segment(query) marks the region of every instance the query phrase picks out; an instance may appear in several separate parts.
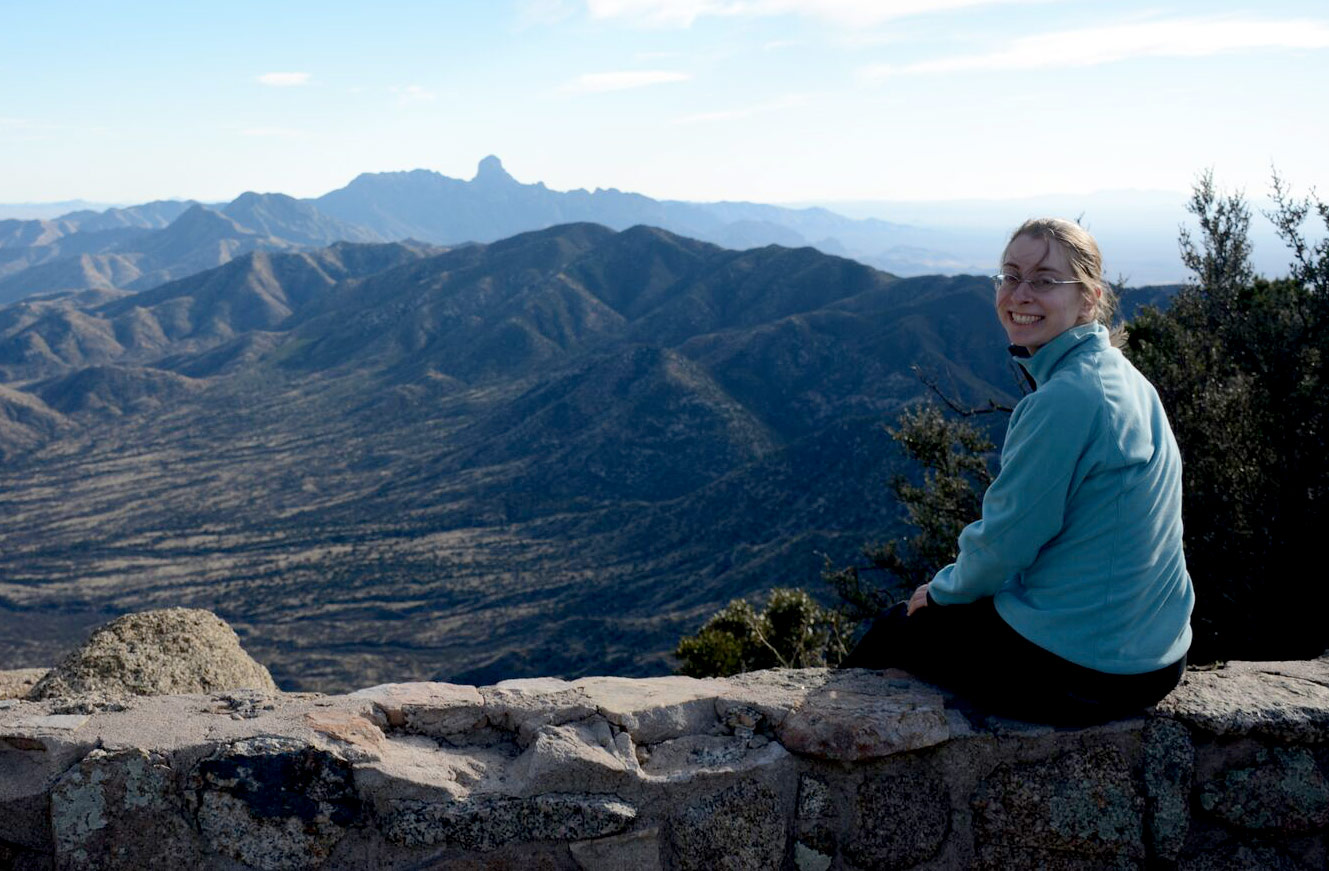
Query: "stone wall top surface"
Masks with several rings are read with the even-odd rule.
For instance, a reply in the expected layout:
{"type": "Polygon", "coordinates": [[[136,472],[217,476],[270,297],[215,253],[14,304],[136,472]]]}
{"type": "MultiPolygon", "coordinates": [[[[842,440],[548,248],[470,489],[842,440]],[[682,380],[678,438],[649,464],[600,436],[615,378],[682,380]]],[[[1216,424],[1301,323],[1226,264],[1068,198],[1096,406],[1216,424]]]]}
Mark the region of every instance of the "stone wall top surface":
{"type": "Polygon", "coordinates": [[[138,867],[161,861],[220,868],[334,868],[414,861],[419,867],[504,867],[502,862],[571,869],[622,867],[844,868],[1045,867],[1141,867],[1158,857],[1227,856],[1237,850],[1274,850],[1294,868],[1316,863],[1329,813],[1329,658],[1294,663],[1239,663],[1189,674],[1154,712],[1089,729],[1061,729],[991,717],[901,671],[772,670],[723,679],[598,677],[509,681],[486,687],[431,683],[387,684],[340,696],[244,690],[194,695],[0,700],[0,867],[138,867]]]}

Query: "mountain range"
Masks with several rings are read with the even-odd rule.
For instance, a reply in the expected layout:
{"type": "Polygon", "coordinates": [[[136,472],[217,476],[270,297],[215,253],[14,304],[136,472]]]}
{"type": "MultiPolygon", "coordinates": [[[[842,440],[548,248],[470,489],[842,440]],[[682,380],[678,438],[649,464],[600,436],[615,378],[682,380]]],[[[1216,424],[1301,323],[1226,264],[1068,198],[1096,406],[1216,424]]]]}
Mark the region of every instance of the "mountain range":
{"type": "Polygon", "coordinates": [[[210,269],[142,291],[89,290],[24,299],[0,312],[0,662],[46,664],[87,625],[121,612],[169,604],[211,608],[227,618],[288,688],[329,689],[414,677],[477,681],[536,674],[661,673],[674,642],[726,601],[781,585],[816,586],[822,559],[851,560],[863,543],[898,530],[898,510],[886,484],[902,463],[881,423],[928,391],[910,369],[921,366],[962,402],[1013,401],[1017,394],[985,279],[970,276],[901,278],[808,247],[732,250],[642,225],[624,230],[578,222],[472,245],[342,242],[312,250],[251,250],[210,269]]]}
{"type": "Polygon", "coordinates": [[[494,241],[526,231],[572,222],[593,222],[619,230],[644,223],[737,250],[777,243],[790,248],[811,245],[826,253],[849,256],[900,274],[954,272],[973,265],[941,250],[950,240],[945,233],[871,219],[849,219],[822,208],[793,209],[752,203],[695,203],[661,200],[613,189],[553,191],[541,183],[521,184],[505,171],[497,157],[482,159],[472,180],[454,179],[429,170],[362,174],[342,188],[306,201],[275,193],[245,193],[229,203],[208,205],[189,201],[162,201],[102,211],[77,210],[52,219],[0,219],[0,304],[40,294],[86,290],[144,290],[226,262],[250,251],[289,251],[329,245],[334,242],[415,241],[446,245],[494,241]]]}

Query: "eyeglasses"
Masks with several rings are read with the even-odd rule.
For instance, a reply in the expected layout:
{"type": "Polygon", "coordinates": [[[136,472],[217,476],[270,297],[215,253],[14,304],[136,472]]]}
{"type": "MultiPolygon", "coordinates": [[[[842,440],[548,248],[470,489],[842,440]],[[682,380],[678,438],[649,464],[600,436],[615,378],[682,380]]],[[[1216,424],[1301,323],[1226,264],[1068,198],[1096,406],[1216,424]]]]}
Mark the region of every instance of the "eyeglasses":
{"type": "Polygon", "coordinates": [[[1042,276],[1026,279],[1016,275],[1002,273],[991,276],[995,288],[999,291],[1013,292],[1021,283],[1028,283],[1033,293],[1045,293],[1060,285],[1081,283],[1077,280],[1063,280],[1042,276]]]}

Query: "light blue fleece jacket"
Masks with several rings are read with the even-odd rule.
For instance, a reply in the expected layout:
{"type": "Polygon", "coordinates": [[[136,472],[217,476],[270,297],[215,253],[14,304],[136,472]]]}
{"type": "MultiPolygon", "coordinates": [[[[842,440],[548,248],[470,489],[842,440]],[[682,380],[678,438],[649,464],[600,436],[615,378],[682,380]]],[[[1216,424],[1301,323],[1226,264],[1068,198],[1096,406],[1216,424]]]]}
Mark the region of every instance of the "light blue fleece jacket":
{"type": "Polygon", "coordinates": [[[1001,454],[1001,471],[984,496],[981,519],[964,528],[957,561],[938,572],[928,590],[937,605],[965,603],[992,595],[999,615],[1023,637],[1073,663],[1111,674],[1139,674],[1173,664],[1186,652],[1191,642],[1190,616],[1195,596],[1182,551],[1181,466],[1177,445],[1155,389],[1109,341],[1109,333],[1100,323],[1072,327],[1020,362],[1038,387],[1018,403],[1012,414],[1001,454]]]}

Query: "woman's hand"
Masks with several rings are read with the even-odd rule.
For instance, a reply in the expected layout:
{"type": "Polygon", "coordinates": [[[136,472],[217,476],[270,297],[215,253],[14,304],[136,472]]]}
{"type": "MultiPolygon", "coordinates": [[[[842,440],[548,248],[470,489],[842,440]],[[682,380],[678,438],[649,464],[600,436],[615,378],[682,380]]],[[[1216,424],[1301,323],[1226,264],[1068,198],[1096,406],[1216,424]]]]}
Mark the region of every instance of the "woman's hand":
{"type": "Polygon", "coordinates": [[[920,608],[927,606],[928,602],[927,593],[930,586],[930,582],[920,586],[914,591],[909,600],[907,607],[907,615],[911,615],[920,608]]]}

